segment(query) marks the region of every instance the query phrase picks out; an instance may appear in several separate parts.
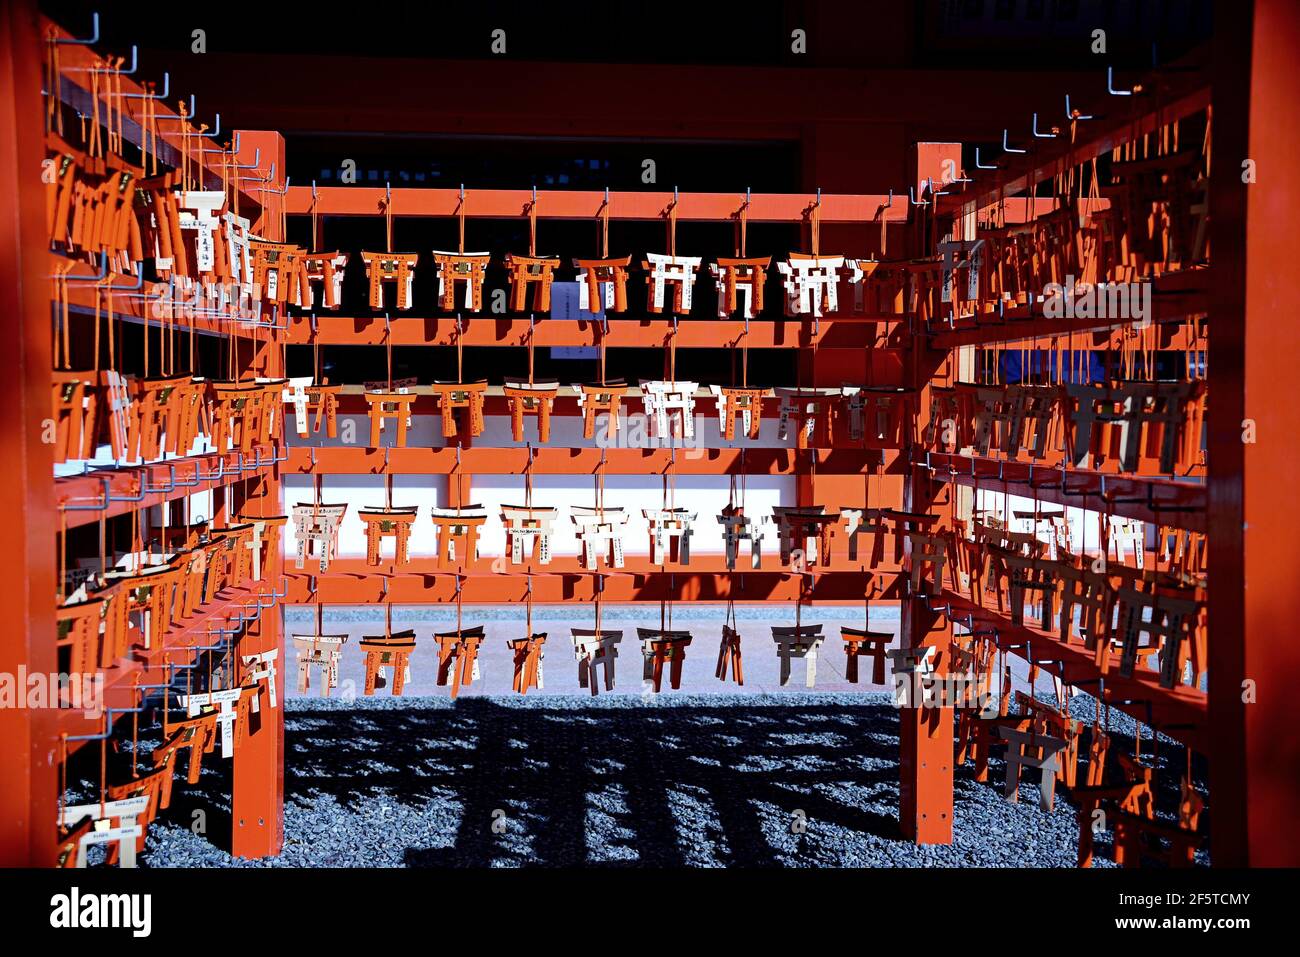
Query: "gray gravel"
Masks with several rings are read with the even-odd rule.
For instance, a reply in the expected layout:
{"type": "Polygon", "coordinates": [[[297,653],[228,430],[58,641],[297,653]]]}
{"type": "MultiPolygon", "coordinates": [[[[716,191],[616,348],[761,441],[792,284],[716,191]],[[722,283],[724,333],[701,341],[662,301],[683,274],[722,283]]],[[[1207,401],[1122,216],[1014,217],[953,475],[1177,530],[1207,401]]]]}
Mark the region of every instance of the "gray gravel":
{"type": "MultiPolygon", "coordinates": [[[[229,844],[230,762],[209,754],[198,786],[177,780],[172,807],[151,827],[141,866],[688,866],[871,867],[904,866],[1074,866],[1078,841],[1074,808],[1060,797],[1050,814],[1039,809],[1037,783],[1022,783],[1019,804],[1001,798],[1002,763],[994,758],[989,784],[974,783],[972,765],[957,770],[953,844],[919,847],[898,837],[898,718],[888,696],[880,694],[786,694],[664,695],[647,703],[635,695],[505,697],[333,699],[297,698],[286,701],[285,844],[282,856],[264,861],[235,860],[220,848],[229,844]],[[191,833],[197,811],[207,820],[205,834],[191,833]]],[[[1162,747],[1164,807],[1175,801],[1182,750],[1162,747]]],[[[1117,741],[1132,733],[1133,722],[1114,712],[1110,728],[1117,741]]],[[[1092,718],[1092,699],[1081,696],[1072,703],[1079,717],[1092,718]]],[[[1110,866],[1103,837],[1096,866],[1110,866]]],[[[85,792],[87,778],[69,794],[85,792]]]]}

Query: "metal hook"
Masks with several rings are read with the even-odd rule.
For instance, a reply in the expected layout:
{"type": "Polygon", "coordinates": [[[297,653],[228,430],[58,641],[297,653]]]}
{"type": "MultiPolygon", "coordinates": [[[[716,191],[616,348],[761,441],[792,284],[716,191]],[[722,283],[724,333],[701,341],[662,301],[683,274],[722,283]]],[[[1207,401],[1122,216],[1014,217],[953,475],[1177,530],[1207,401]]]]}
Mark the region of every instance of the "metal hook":
{"type": "Polygon", "coordinates": [[[928,200],[917,200],[915,197],[915,192],[914,187],[910,186],[908,187],[909,195],[909,200],[912,205],[917,206],[927,206],[931,204],[928,200]]]}
{"type": "Polygon", "coordinates": [[[48,275],[46,279],[57,279],[62,278],[68,282],[76,282],[81,283],[102,281],[107,275],[106,267],[107,263],[106,254],[101,252],[99,258],[99,270],[98,275],[91,277],[83,277],[67,275],[48,275]]]}
{"type": "Polygon", "coordinates": [[[1072,120],[1089,120],[1095,117],[1092,115],[1084,115],[1079,111],[1071,109],[1070,96],[1066,92],[1065,99],[1066,118],[1072,120]]]}
{"type": "Polygon", "coordinates": [[[1113,85],[1113,66],[1108,66],[1107,71],[1107,89],[1109,94],[1117,96],[1130,96],[1141,90],[1141,86],[1137,85],[1127,90],[1116,90],[1113,85]]]}
{"type": "MultiPolygon", "coordinates": [[[[115,71],[123,75],[131,75],[136,72],[138,65],[138,48],[133,43],[131,51],[131,68],[128,70],[121,70],[115,71]]],[[[112,72],[108,67],[104,66],[97,67],[93,66],[89,67],[74,67],[66,68],[66,72],[72,73],[89,72],[98,72],[105,73],[112,72]]]]}
{"type": "Polygon", "coordinates": [[[1004,152],[1011,153],[1027,153],[1026,149],[1011,148],[1008,144],[1008,130],[1004,128],[1002,146],[1004,152]]]}
{"type": "Polygon", "coordinates": [[[99,42],[100,35],[99,12],[92,12],[92,36],[88,39],[66,38],[56,38],[53,42],[59,45],[93,45],[99,42]]]}
{"type": "Polygon", "coordinates": [[[170,72],[164,71],[163,90],[161,93],[149,93],[145,92],[137,93],[124,93],[121,95],[123,99],[143,99],[156,101],[165,99],[170,93],[170,72]]]}
{"type": "Polygon", "coordinates": [[[981,163],[980,158],[980,150],[978,146],[975,149],[975,165],[977,169],[996,169],[1000,168],[996,164],[988,165],[981,163]]]}
{"type": "Polygon", "coordinates": [[[1039,131],[1037,124],[1038,113],[1033,113],[1032,130],[1034,137],[1039,138],[1054,138],[1058,135],[1054,127],[1053,131],[1045,133],[1039,131]]]}

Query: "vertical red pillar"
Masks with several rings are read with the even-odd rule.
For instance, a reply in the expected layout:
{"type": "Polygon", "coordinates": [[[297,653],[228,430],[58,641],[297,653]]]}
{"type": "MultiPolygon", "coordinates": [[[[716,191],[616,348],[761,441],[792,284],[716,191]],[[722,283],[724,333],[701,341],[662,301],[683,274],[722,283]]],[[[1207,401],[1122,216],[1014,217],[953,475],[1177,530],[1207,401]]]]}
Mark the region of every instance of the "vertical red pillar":
{"type": "Polygon", "coordinates": [[[1294,677],[1300,670],[1300,645],[1289,639],[1300,617],[1300,596],[1294,588],[1300,560],[1300,517],[1290,483],[1300,470],[1292,383],[1300,363],[1300,329],[1293,317],[1290,244],[1300,212],[1300,186],[1292,175],[1300,144],[1300,129],[1293,120],[1300,70],[1294,52],[1300,41],[1300,11],[1291,0],[1258,0],[1253,4],[1219,3],[1215,14],[1213,98],[1213,161],[1210,191],[1212,289],[1208,363],[1211,400],[1208,411],[1210,728],[1210,798],[1214,819],[1211,853],[1216,866],[1300,865],[1300,743],[1295,736],[1294,677]]]}
{"type": "MultiPolygon", "coordinates": [[[[12,545],[0,583],[0,601],[6,612],[6,627],[0,630],[0,671],[13,682],[20,699],[25,689],[17,673],[55,673],[56,517],[52,484],[53,450],[41,438],[51,411],[51,285],[46,277],[54,265],[46,241],[42,162],[45,157],[42,102],[40,97],[42,43],[35,3],[21,0],[0,6],[0,129],[5,131],[0,140],[0,332],[6,345],[0,352],[0,379],[4,384],[4,400],[0,405],[0,497],[7,507],[7,537],[12,545]]],[[[23,708],[21,700],[0,710],[0,863],[6,866],[53,864],[56,834],[55,710],[23,708]]]]}
{"type": "MultiPolygon", "coordinates": [[[[900,825],[904,835],[919,843],[948,844],[952,839],[954,726],[954,709],[950,706],[925,707],[922,696],[914,693],[909,705],[900,709],[900,825]]],[[[925,598],[911,597],[902,603],[900,648],[936,648],[931,657],[937,678],[946,675],[951,623],[931,610],[925,598]]],[[[907,361],[905,385],[917,392],[916,412],[920,422],[928,419],[929,383],[947,355],[929,350],[924,330],[914,329],[907,361]]],[[[910,512],[940,514],[935,530],[944,525],[942,506],[953,489],[931,480],[926,468],[909,466],[904,468],[903,509],[910,512]]],[[[951,161],[960,170],[960,145],[953,143],[925,143],[915,146],[914,175],[918,199],[924,179],[942,183],[944,162],[951,161]]],[[[939,230],[929,225],[931,206],[913,206],[910,255],[934,256],[933,242],[939,230]]],[[[910,449],[902,454],[910,462],[910,449]]]]}
{"type": "MultiPolygon", "coordinates": [[[[239,642],[238,653],[246,656],[279,649],[275,670],[277,708],[262,708],[256,733],[249,736],[235,752],[232,803],[232,854],[252,858],[279,854],[283,843],[284,739],[285,670],[288,666],[283,640],[283,608],[278,599],[272,608],[264,611],[239,642]]],[[[282,190],[285,173],[283,138],[276,132],[241,131],[239,163],[251,163],[259,150],[264,172],[274,163],[275,177],[261,189],[282,190]]],[[[237,514],[245,518],[284,515],[280,469],[278,464],[252,485],[247,497],[237,504],[237,514]]],[[[243,376],[283,377],[281,333],[273,328],[258,332],[262,339],[240,353],[249,357],[247,366],[237,371],[243,376]]],[[[262,214],[255,231],[271,240],[284,241],[279,226],[279,196],[274,192],[263,192],[262,214]]],[[[266,593],[282,590],[283,556],[281,548],[266,560],[262,581],[256,587],[266,593]]],[[[284,455],[283,416],[276,454],[284,455]]]]}

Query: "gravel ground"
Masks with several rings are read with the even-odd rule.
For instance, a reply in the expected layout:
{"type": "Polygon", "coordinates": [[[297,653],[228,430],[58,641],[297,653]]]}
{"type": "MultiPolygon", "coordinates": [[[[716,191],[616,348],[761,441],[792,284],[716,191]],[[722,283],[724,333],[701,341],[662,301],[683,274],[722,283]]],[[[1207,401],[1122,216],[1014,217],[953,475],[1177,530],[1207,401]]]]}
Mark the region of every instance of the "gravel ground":
{"type": "MultiPolygon", "coordinates": [[[[172,807],[151,827],[141,866],[401,866],[470,867],[561,866],[1035,866],[1074,866],[1078,839],[1074,808],[1059,797],[1052,813],[1039,809],[1036,773],[1028,771],[1016,805],[1001,798],[1002,762],[993,759],[990,783],[975,783],[971,764],[956,770],[954,840],[950,846],[917,846],[898,837],[898,717],[887,695],[785,692],[778,694],[671,694],[645,702],[637,695],[504,697],[332,699],[296,698],[286,701],[285,848],[279,859],[238,861],[219,848],[229,845],[230,762],[208,754],[198,786],[177,780],[172,807]],[[203,835],[190,830],[197,819],[207,824],[203,835]]],[[[1161,803],[1167,809],[1175,803],[1184,753],[1176,746],[1164,746],[1161,803]]],[[[1132,721],[1113,712],[1110,728],[1118,746],[1131,750],[1132,721]]],[[[1092,699],[1081,695],[1071,703],[1077,717],[1092,719],[1092,699]]],[[[1107,866],[1108,842],[1101,838],[1096,866],[1107,866]]],[[[82,768],[89,781],[99,755],[82,768]]],[[[69,796],[87,795],[83,780],[69,796]]]]}

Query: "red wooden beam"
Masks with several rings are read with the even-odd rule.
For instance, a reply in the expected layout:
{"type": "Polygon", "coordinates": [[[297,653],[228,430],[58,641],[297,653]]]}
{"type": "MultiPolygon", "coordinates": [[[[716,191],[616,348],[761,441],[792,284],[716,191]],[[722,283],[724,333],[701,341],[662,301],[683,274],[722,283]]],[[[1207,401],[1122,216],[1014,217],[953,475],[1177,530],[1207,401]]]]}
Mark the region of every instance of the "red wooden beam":
{"type": "MultiPolygon", "coordinates": [[[[536,197],[538,219],[597,220],[606,208],[611,220],[664,220],[675,203],[676,220],[733,223],[747,200],[744,193],[693,193],[668,191],[608,192],[589,190],[537,190],[536,197]]],[[[390,191],[393,216],[452,217],[462,212],[469,218],[526,219],[534,194],[528,189],[466,189],[463,196],[458,189],[428,188],[395,188],[390,191]]],[[[382,216],[388,193],[384,187],[317,187],[291,186],[287,198],[287,211],[290,215],[315,213],[334,216],[382,216]]],[[[820,194],[819,218],[823,224],[854,223],[906,222],[908,206],[896,198],[891,205],[887,195],[835,194],[820,194]]],[[[750,222],[805,223],[819,201],[818,194],[774,194],[756,193],[749,195],[747,217],[750,222]]]]}

